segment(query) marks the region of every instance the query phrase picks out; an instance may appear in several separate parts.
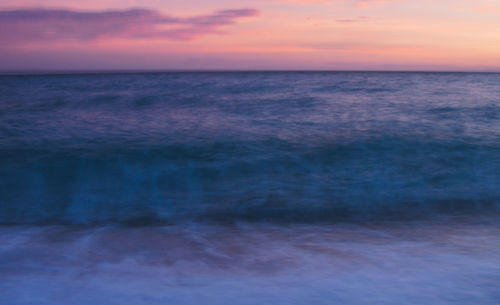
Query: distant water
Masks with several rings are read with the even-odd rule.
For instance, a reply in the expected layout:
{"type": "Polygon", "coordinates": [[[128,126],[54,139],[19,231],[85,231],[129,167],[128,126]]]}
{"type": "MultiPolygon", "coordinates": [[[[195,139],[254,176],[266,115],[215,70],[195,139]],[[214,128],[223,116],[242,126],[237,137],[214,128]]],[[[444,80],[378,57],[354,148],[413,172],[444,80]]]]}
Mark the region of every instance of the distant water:
{"type": "Polygon", "coordinates": [[[442,73],[253,72],[249,73],[184,73],[0,76],[0,305],[78,304],[244,305],[266,304],[287,305],[430,305],[499,305],[500,297],[500,74],[442,73]]]}
{"type": "Polygon", "coordinates": [[[448,73],[280,72],[253,73],[186,73],[0,76],[0,224],[161,224],[183,221],[209,220],[226,221],[240,220],[273,223],[300,223],[419,219],[435,215],[497,213],[500,206],[500,74],[448,73]]]}

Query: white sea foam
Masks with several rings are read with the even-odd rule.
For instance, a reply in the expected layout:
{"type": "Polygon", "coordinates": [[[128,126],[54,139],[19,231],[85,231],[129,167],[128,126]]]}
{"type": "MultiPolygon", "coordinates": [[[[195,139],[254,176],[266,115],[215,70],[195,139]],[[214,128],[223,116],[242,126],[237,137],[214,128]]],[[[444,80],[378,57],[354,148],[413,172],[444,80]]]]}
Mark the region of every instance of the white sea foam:
{"type": "Polygon", "coordinates": [[[82,228],[60,226],[54,227],[4,227],[0,229],[0,304],[26,304],[277,304],[474,304],[491,305],[500,303],[500,227],[491,220],[479,222],[447,221],[418,222],[363,225],[294,225],[284,226],[253,224],[243,224],[227,226],[204,224],[162,227],[104,227],[82,228]]]}

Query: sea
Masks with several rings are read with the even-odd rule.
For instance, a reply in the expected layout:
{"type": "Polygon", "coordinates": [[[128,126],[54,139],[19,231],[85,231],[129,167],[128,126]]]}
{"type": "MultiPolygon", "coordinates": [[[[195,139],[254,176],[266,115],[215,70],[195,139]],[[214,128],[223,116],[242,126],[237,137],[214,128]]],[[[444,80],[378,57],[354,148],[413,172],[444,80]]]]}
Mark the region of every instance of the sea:
{"type": "Polygon", "coordinates": [[[337,304],[348,305],[451,304],[500,305],[500,73],[288,71],[208,72],[57,73],[0,75],[0,304],[217,304],[337,304]]]}

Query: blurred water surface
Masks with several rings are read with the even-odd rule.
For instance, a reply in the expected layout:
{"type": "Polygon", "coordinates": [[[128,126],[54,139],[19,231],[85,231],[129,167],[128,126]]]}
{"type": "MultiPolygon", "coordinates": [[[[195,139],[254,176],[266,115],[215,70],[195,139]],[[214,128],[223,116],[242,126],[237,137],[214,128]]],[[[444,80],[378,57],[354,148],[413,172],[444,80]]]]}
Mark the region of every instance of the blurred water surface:
{"type": "Polygon", "coordinates": [[[0,223],[24,224],[154,222],[206,218],[297,222],[389,218],[404,219],[440,213],[469,213],[497,211],[500,197],[500,74],[459,73],[296,72],[173,73],[0,76],[0,223]]]}
{"type": "Polygon", "coordinates": [[[123,304],[280,304],[411,305],[446,304],[496,305],[500,303],[500,225],[500,74],[454,73],[284,72],[223,73],[162,73],[0,76],[0,304],[123,304]]]}

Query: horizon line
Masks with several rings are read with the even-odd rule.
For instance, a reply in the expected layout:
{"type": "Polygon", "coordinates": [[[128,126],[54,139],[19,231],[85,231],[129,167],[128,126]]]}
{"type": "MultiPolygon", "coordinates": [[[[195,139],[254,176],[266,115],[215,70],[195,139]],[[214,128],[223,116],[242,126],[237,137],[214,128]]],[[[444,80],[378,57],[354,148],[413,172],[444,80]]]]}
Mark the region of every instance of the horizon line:
{"type": "Polygon", "coordinates": [[[401,73],[467,73],[490,74],[499,74],[500,70],[413,70],[400,70],[392,69],[383,70],[369,69],[365,70],[361,69],[327,69],[323,70],[319,69],[73,69],[58,69],[54,70],[36,69],[22,70],[0,70],[0,76],[8,76],[51,75],[81,75],[104,74],[150,74],[173,73],[283,73],[287,72],[292,73],[310,73],[314,72],[321,73],[401,73]]]}

